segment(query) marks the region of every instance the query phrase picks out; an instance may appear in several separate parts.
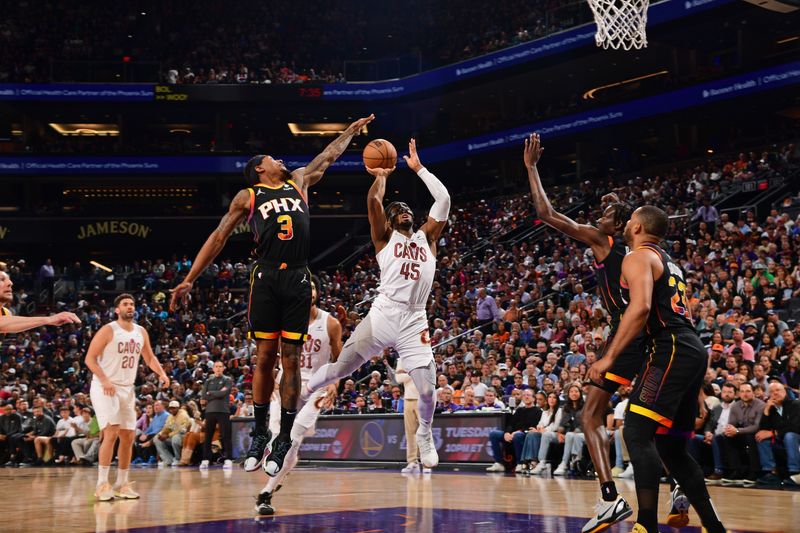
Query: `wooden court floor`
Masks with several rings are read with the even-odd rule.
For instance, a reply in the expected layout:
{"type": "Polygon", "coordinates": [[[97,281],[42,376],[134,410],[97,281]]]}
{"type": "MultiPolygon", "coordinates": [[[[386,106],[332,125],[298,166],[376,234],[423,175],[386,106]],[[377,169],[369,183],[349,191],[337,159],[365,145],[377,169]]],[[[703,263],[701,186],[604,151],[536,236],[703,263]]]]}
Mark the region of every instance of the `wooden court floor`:
{"type": "MultiPolygon", "coordinates": [[[[265,474],[215,469],[205,472],[187,468],[140,468],[130,471],[142,498],[136,501],[94,502],[93,491],[96,478],[95,468],[50,468],[0,469],[0,481],[4,495],[0,523],[0,531],[52,532],[133,530],[166,532],[245,531],[315,532],[326,531],[373,533],[400,531],[431,533],[445,532],[578,531],[593,510],[598,491],[595,481],[439,471],[429,476],[405,476],[396,471],[305,467],[294,471],[272,501],[278,512],[274,518],[256,518],[254,511],[255,496],[266,479],[265,474]]],[[[800,491],[711,487],[712,498],[727,527],[735,531],[800,531],[800,491]]],[[[617,487],[634,505],[633,481],[621,480],[617,487]]],[[[662,485],[661,520],[666,519],[667,487],[662,485]]],[[[631,522],[612,528],[614,532],[630,532],[631,522]]],[[[690,525],[699,526],[696,515],[690,525]]],[[[691,527],[685,531],[700,531],[691,527]]]]}

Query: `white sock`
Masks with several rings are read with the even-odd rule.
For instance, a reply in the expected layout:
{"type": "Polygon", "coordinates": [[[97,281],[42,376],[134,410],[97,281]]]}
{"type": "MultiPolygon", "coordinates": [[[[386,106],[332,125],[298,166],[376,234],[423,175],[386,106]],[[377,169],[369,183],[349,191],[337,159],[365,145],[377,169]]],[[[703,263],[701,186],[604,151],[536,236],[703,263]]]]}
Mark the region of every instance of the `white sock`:
{"type": "Polygon", "coordinates": [[[109,474],[110,466],[106,466],[98,465],[98,479],[97,484],[100,485],[104,483],[108,483],[109,474]]]}
{"type": "Polygon", "coordinates": [[[116,482],[116,486],[121,486],[127,483],[128,483],[128,479],[129,469],[118,469],[117,474],[116,482]]]}

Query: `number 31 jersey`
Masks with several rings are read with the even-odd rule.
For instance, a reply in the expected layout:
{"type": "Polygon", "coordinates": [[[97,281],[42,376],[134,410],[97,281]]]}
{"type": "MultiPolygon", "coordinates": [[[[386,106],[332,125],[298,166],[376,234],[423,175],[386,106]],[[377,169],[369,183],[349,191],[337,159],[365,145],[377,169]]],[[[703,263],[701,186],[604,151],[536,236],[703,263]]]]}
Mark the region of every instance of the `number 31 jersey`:
{"type": "Polygon", "coordinates": [[[284,263],[290,268],[307,266],[310,247],[310,218],[308,204],[303,194],[293,180],[287,180],[282,186],[274,187],[259,183],[250,190],[250,213],[247,221],[254,235],[258,260],[278,264],[284,263]]]}
{"type": "Polygon", "coordinates": [[[113,321],[108,324],[113,334],[111,341],[107,344],[97,362],[112,384],[122,386],[130,386],[134,385],[137,374],[141,352],[144,344],[143,327],[133,323],[133,331],[126,331],[117,321],[113,321]]]}
{"type": "Polygon", "coordinates": [[[394,302],[411,306],[420,306],[424,307],[430,294],[436,268],[436,259],[433,254],[423,231],[419,230],[409,238],[397,231],[393,231],[389,243],[375,256],[381,271],[381,275],[378,292],[394,302]]]}

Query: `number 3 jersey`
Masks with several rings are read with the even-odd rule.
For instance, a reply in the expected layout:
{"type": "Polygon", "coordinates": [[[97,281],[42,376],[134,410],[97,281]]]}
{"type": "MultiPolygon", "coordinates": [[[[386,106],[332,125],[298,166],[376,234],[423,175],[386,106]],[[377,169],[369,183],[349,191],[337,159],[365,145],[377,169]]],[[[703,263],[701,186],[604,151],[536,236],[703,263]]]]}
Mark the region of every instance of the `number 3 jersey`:
{"type": "Polygon", "coordinates": [[[278,266],[286,264],[285,268],[293,268],[306,266],[310,249],[310,218],[308,204],[303,194],[293,180],[288,180],[282,186],[274,187],[259,183],[250,189],[250,211],[248,223],[253,233],[258,261],[272,263],[278,266]]]}
{"type": "Polygon", "coordinates": [[[436,268],[436,259],[433,254],[423,231],[418,230],[409,239],[398,231],[393,231],[388,243],[376,256],[381,272],[381,277],[378,292],[392,301],[397,303],[424,309],[431,290],[436,268]]]}
{"type": "Polygon", "coordinates": [[[329,313],[318,309],[316,319],[308,326],[308,338],[302,347],[301,356],[301,380],[305,384],[318,369],[330,361],[331,353],[331,347],[327,324],[329,313]]]}
{"type": "Polygon", "coordinates": [[[646,323],[647,334],[653,338],[668,332],[673,333],[684,328],[694,329],[688,313],[688,302],[686,294],[686,284],[683,271],[664,250],[654,244],[646,244],[638,249],[648,248],[660,256],[663,266],[663,273],[659,279],[654,282],[651,310],[646,323]]]}
{"type": "Polygon", "coordinates": [[[133,323],[133,331],[127,331],[116,321],[111,321],[109,325],[113,334],[111,341],[106,345],[101,355],[97,360],[99,365],[112,384],[122,386],[130,386],[134,385],[137,374],[141,352],[144,344],[143,327],[133,323]]]}

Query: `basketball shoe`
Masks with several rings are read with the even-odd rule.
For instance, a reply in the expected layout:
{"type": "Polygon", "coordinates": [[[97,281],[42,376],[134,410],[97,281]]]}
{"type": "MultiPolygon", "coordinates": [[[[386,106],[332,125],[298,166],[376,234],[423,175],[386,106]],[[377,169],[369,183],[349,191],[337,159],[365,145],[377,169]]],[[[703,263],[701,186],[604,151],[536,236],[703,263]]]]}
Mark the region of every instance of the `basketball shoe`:
{"type": "Polygon", "coordinates": [[[261,428],[255,428],[250,434],[252,439],[250,448],[246,455],[244,466],[245,471],[250,472],[257,470],[262,463],[267,452],[272,436],[271,431],[266,427],[261,428]]]}
{"type": "Polygon", "coordinates": [[[281,470],[283,468],[286,457],[292,446],[291,438],[282,434],[279,434],[274,441],[271,447],[271,449],[265,460],[263,469],[266,474],[271,477],[275,477],[281,470]]]}
{"type": "Polygon", "coordinates": [[[671,495],[671,505],[666,524],[673,528],[679,528],[686,527],[689,522],[689,509],[690,505],[688,499],[677,484],[671,495]]]}
{"type": "Polygon", "coordinates": [[[116,498],[127,499],[137,499],[141,496],[131,488],[134,482],[128,482],[114,488],[114,495],[116,498]]]}
{"type": "Polygon", "coordinates": [[[272,493],[268,492],[263,492],[258,495],[257,502],[255,507],[255,511],[260,515],[264,515],[266,516],[275,514],[275,509],[271,505],[271,499],[272,493]]]}
{"type": "Polygon", "coordinates": [[[438,466],[439,458],[436,449],[431,429],[425,430],[420,426],[416,433],[416,438],[420,453],[420,461],[424,467],[431,468],[438,466]]]}
{"type": "Polygon", "coordinates": [[[609,528],[614,524],[623,520],[632,515],[633,511],[631,507],[623,497],[619,496],[612,501],[599,500],[595,508],[595,516],[586,523],[582,530],[582,533],[598,533],[609,528]]]}
{"type": "Polygon", "coordinates": [[[95,494],[97,500],[102,502],[109,501],[113,500],[114,496],[114,491],[110,483],[106,482],[101,484],[97,486],[95,494]]]}

